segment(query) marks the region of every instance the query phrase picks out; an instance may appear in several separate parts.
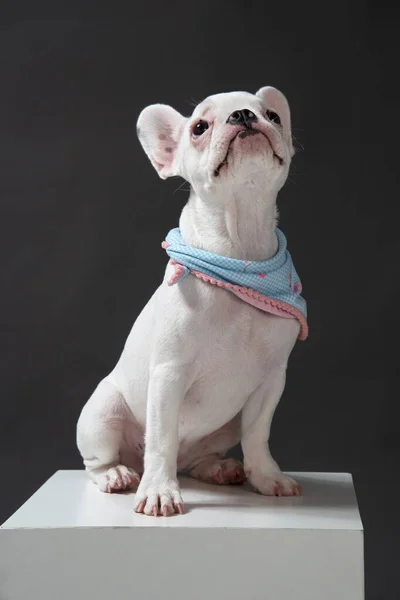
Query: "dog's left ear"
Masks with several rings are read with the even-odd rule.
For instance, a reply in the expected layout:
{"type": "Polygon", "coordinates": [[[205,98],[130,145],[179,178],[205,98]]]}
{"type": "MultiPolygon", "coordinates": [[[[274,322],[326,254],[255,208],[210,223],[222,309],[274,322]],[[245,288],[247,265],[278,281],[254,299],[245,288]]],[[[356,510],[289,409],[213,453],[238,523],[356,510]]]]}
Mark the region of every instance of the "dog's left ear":
{"type": "Polygon", "coordinates": [[[284,94],[274,87],[267,86],[260,89],[256,94],[262,101],[266,109],[275,112],[279,117],[282,125],[285,138],[290,150],[291,156],[294,154],[294,150],[292,142],[291,127],[291,120],[289,104],[284,94]]]}
{"type": "Polygon", "coordinates": [[[140,141],[148,157],[162,179],[177,175],[175,160],[179,141],[187,119],[169,105],[155,104],[147,107],[140,113],[137,123],[137,133],[140,141]]]}

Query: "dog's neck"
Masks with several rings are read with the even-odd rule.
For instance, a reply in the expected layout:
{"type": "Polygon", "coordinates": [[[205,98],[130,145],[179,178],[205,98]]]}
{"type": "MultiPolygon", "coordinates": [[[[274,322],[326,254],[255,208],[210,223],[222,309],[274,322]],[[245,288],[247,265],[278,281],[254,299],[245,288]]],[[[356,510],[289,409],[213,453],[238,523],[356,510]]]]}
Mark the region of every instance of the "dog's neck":
{"type": "Polygon", "coordinates": [[[277,242],[275,231],[277,219],[276,194],[256,194],[252,191],[251,197],[245,197],[232,191],[224,202],[212,201],[203,201],[192,189],[188,202],[182,212],[179,225],[185,243],[193,247],[199,248],[219,255],[243,260],[256,261],[266,260],[274,256],[277,250],[277,242]]]}

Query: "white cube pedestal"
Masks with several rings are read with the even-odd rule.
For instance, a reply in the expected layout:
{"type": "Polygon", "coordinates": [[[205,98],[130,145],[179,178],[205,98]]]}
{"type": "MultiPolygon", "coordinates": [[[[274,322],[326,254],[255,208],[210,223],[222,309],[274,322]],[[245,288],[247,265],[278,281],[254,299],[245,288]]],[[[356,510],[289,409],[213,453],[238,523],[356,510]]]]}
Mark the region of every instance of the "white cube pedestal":
{"type": "Polygon", "coordinates": [[[58,471],[0,528],[0,600],[97,600],[124,599],[151,600],[282,600],[364,600],[363,533],[351,476],[347,474],[303,473],[292,474],[304,488],[304,498],[266,498],[252,492],[246,487],[218,487],[183,478],[181,482],[186,511],[185,515],[168,518],[147,517],[133,513],[133,494],[103,494],[89,481],[84,471],[58,471]]]}

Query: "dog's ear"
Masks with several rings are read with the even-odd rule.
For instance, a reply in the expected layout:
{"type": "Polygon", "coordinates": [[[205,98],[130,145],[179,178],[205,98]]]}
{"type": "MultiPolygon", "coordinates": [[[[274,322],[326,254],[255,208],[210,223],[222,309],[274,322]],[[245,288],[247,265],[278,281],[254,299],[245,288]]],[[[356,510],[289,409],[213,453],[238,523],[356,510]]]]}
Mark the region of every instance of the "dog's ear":
{"type": "Polygon", "coordinates": [[[175,163],[176,153],[181,135],[187,119],[170,106],[159,104],[147,106],[140,114],[137,123],[137,133],[140,141],[148,157],[162,179],[165,179],[178,174],[175,163]]]}
{"type": "Polygon", "coordinates": [[[265,109],[276,113],[279,117],[282,125],[285,138],[290,150],[291,155],[293,156],[294,152],[292,141],[290,108],[287,100],[283,93],[273,87],[267,86],[260,89],[255,95],[260,98],[264,105],[265,109]]]}

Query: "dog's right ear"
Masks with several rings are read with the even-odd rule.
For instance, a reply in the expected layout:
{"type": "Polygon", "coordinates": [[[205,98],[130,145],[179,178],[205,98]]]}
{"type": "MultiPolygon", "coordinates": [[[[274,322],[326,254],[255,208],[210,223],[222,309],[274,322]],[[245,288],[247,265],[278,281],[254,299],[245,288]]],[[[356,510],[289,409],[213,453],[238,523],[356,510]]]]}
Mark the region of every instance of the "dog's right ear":
{"type": "Polygon", "coordinates": [[[181,135],[187,119],[174,109],[168,105],[157,104],[146,107],[140,114],[137,123],[137,133],[140,141],[148,157],[162,179],[177,175],[176,162],[176,153],[181,135]]]}

